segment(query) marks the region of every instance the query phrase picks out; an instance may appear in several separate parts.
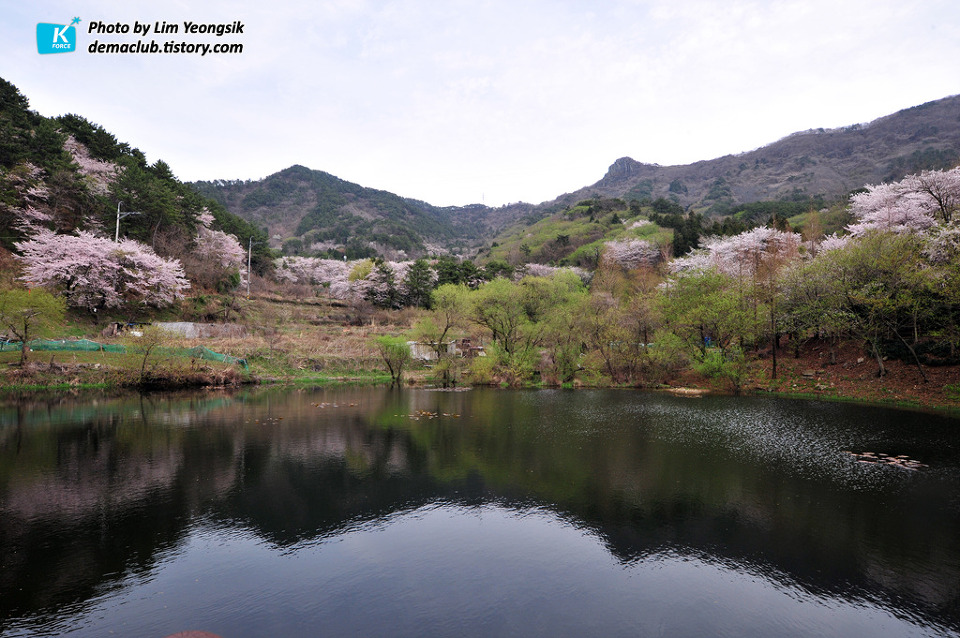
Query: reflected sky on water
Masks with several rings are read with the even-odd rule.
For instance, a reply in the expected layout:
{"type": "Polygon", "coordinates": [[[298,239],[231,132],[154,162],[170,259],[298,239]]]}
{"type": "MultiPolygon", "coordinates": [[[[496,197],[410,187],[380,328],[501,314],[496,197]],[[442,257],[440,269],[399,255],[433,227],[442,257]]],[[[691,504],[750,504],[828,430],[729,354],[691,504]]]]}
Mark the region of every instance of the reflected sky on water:
{"type": "Polygon", "coordinates": [[[685,398],[629,391],[467,391],[266,388],[236,393],[206,393],[27,403],[0,408],[0,636],[97,635],[161,636],[191,628],[237,636],[387,635],[960,636],[960,420],[939,415],[833,403],[731,397],[685,398]],[[857,460],[863,452],[905,457],[927,466],[917,471],[857,460]]]}

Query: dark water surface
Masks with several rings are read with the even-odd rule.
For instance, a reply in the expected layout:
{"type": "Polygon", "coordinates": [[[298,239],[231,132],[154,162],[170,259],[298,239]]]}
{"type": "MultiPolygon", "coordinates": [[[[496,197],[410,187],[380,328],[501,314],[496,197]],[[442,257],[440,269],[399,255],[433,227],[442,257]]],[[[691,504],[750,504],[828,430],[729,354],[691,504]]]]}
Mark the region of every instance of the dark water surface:
{"type": "Polygon", "coordinates": [[[29,404],[0,408],[0,636],[161,636],[198,628],[230,638],[277,636],[960,636],[960,420],[937,415],[833,403],[726,397],[694,399],[627,391],[435,391],[370,389],[298,390],[272,388],[233,394],[204,393],[29,404]],[[927,465],[919,471],[860,461],[848,452],[900,455],[927,465]]]}

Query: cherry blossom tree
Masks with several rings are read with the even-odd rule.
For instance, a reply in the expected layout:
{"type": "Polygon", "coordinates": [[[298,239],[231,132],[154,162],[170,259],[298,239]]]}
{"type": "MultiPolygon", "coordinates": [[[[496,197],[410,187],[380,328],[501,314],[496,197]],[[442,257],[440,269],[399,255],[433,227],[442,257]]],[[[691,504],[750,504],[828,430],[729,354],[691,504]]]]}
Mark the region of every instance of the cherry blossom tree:
{"type": "Polygon", "coordinates": [[[759,227],[731,237],[710,237],[701,241],[702,247],[683,257],[673,260],[670,265],[670,270],[675,273],[691,271],[704,271],[714,268],[727,275],[736,277],[749,278],[758,273],[765,265],[773,260],[780,262],[798,257],[802,237],[797,233],[781,231],[765,227],[759,227]]]}
{"type": "Polygon", "coordinates": [[[866,191],[852,196],[850,210],[859,220],[848,228],[851,234],[859,236],[870,230],[887,230],[898,233],[909,232],[925,232],[939,223],[950,224],[960,207],[960,167],[949,170],[924,171],[919,174],[909,176],[898,182],[867,187],[866,191]]]}
{"type": "Polygon", "coordinates": [[[43,170],[27,161],[13,168],[2,176],[7,184],[16,195],[16,203],[7,203],[0,201],[0,210],[6,218],[3,226],[21,233],[30,234],[49,225],[54,220],[47,203],[49,191],[42,180],[43,170]]]}
{"type": "Polygon", "coordinates": [[[87,177],[92,191],[97,194],[106,195],[110,186],[116,179],[120,170],[115,163],[99,160],[91,156],[87,148],[70,134],[64,143],[64,147],[70,154],[74,162],[78,167],[81,174],[87,177]]]}
{"type": "Polygon", "coordinates": [[[859,220],[846,228],[853,236],[861,236],[873,230],[883,230],[897,233],[914,232],[923,232],[935,225],[934,206],[931,200],[919,193],[907,189],[903,183],[868,186],[866,191],[851,196],[850,212],[859,220]]]}
{"type": "Polygon", "coordinates": [[[834,234],[824,237],[817,246],[817,250],[818,254],[828,251],[842,249],[850,242],[850,235],[837,235],[835,232],[834,234]]]}
{"type": "Polygon", "coordinates": [[[210,227],[214,220],[214,216],[205,209],[198,217],[199,225],[192,257],[195,266],[190,270],[194,279],[219,287],[225,281],[234,280],[233,288],[242,284],[246,275],[247,252],[235,236],[210,227]]]}
{"type": "Polygon", "coordinates": [[[24,272],[20,279],[32,284],[61,290],[71,306],[97,311],[101,308],[117,308],[131,303],[160,307],[173,303],[190,285],[178,261],[165,259],[157,255],[148,247],[133,240],[124,240],[118,243],[82,230],[75,235],[57,234],[48,230],[41,230],[31,239],[16,244],[24,272]]]}
{"type": "Polygon", "coordinates": [[[603,258],[608,261],[626,270],[631,270],[643,266],[654,266],[661,260],[661,252],[659,247],[648,241],[640,239],[626,239],[606,242],[604,246],[603,258]]]}
{"type": "Polygon", "coordinates": [[[960,166],[950,170],[923,171],[918,175],[907,176],[901,183],[903,190],[922,196],[926,201],[929,208],[935,208],[933,214],[946,224],[950,224],[954,216],[960,209],[960,166]]]}

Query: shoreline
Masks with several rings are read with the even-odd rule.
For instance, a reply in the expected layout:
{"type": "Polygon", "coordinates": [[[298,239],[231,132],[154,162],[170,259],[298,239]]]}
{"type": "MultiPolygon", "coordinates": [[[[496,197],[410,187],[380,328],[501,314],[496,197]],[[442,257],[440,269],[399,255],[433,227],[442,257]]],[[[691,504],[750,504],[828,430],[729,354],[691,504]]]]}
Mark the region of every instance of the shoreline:
{"type": "MultiPolygon", "coordinates": [[[[0,403],[37,399],[53,393],[68,393],[74,397],[88,393],[106,392],[111,393],[144,393],[236,389],[248,388],[252,386],[337,388],[341,387],[390,386],[388,375],[332,375],[326,376],[290,378],[253,378],[231,383],[181,383],[173,384],[151,383],[75,383],[60,381],[47,384],[10,384],[5,381],[0,387],[0,403]]],[[[755,386],[744,388],[737,392],[717,387],[707,380],[697,383],[687,379],[683,385],[651,387],[616,385],[578,385],[565,388],[570,390],[617,389],[670,394],[674,396],[696,399],[711,396],[769,397],[796,400],[835,402],[913,411],[931,412],[960,418],[960,403],[948,401],[941,403],[925,402],[915,397],[877,397],[821,391],[771,389],[755,386]]],[[[464,383],[453,389],[445,388],[429,383],[421,374],[420,378],[407,378],[404,388],[429,390],[464,391],[475,388],[503,388],[495,384],[474,384],[464,383]]],[[[516,389],[558,389],[564,386],[530,384],[516,389]]]]}

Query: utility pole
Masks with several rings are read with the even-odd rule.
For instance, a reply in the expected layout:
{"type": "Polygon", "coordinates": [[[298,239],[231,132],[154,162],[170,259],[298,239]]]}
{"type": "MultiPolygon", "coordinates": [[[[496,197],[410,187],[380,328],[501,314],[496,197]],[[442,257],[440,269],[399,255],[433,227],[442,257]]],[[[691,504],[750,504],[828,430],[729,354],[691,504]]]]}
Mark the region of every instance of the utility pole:
{"type": "Polygon", "coordinates": [[[116,224],[115,243],[119,243],[119,238],[120,220],[124,217],[131,215],[138,215],[142,213],[135,211],[128,211],[121,214],[120,209],[123,202],[118,202],[117,215],[116,220],[116,224]]]}

